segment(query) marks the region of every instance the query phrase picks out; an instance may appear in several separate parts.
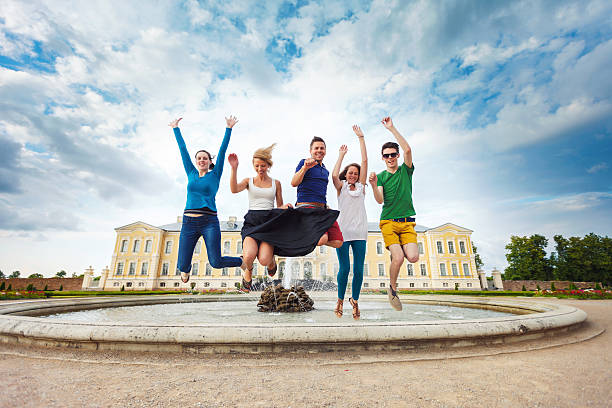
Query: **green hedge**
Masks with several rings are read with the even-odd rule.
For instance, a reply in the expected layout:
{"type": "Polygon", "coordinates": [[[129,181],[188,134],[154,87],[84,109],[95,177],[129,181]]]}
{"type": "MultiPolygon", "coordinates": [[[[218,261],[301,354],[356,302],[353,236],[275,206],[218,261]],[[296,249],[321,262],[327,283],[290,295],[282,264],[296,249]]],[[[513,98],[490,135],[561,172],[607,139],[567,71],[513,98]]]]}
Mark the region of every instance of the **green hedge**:
{"type": "Polygon", "coordinates": [[[185,294],[190,292],[180,291],[46,291],[47,297],[77,297],[100,296],[119,295],[123,296],[138,295],[154,295],[177,294],[185,294]]]}

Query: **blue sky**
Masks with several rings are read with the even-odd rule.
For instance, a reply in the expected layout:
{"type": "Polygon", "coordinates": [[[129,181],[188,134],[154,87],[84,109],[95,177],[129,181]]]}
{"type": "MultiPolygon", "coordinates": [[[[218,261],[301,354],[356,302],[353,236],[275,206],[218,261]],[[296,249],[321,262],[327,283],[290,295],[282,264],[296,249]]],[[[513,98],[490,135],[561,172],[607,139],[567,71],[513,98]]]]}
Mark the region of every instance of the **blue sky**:
{"type": "MultiPolygon", "coordinates": [[[[327,165],[332,167],[340,144],[349,144],[348,161],[358,161],[358,151],[350,125],[359,124],[366,134],[371,170],[383,170],[378,147],[390,137],[379,119],[389,114],[415,151],[414,199],[419,223],[431,227],[450,222],[470,228],[487,269],[505,266],[504,247],[511,235],[539,234],[574,236],[592,232],[608,236],[612,230],[612,4],[608,1],[232,1],[162,1],[147,3],[104,1],[78,2],[4,1],[0,4],[0,196],[0,270],[51,275],[61,269],[80,273],[90,264],[98,271],[110,263],[116,227],[140,220],[159,226],[174,221],[185,205],[185,177],[168,122],[180,115],[188,148],[217,151],[223,132],[225,115],[234,114],[240,118],[228,149],[241,157],[239,176],[249,176],[248,159],[256,148],[277,142],[271,176],[282,181],[286,201],[296,197],[288,182],[298,161],[307,155],[308,142],[313,135],[324,136],[328,145],[327,165]]],[[[227,187],[229,172],[226,168],[217,200],[221,218],[246,213],[247,196],[233,197],[227,187]]],[[[370,195],[366,201],[370,220],[377,220],[381,210],[370,195]]],[[[337,205],[333,193],[329,190],[330,204],[337,205]]]]}

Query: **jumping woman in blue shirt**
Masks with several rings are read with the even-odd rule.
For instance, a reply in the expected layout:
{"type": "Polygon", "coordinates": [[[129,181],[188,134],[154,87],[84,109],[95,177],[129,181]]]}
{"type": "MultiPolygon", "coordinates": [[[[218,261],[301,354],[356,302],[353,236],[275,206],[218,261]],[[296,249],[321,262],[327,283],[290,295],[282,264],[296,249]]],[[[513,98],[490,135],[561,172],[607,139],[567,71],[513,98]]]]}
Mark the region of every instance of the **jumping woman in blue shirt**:
{"type": "Polygon", "coordinates": [[[217,163],[213,165],[211,155],[205,150],[199,150],[195,155],[196,167],[192,162],[178,126],[179,122],[182,118],[172,121],[169,125],[173,130],[180,152],[184,168],[188,178],[187,193],[187,203],[184,211],[179,243],[178,262],[177,266],[181,274],[181,279],[185,284],[189,281],[193,251],[200,236],[204,237],[209,262],[213,268],[235,267],[240,266],[244,269],[243,260],[239,257],[221,256],[221,235],[216,206],[215,199],[223,169],[224,161],[233,126],[238,122],[237,117],[231,116],[226,119],[227,128],[217,156],[217,163]]]}

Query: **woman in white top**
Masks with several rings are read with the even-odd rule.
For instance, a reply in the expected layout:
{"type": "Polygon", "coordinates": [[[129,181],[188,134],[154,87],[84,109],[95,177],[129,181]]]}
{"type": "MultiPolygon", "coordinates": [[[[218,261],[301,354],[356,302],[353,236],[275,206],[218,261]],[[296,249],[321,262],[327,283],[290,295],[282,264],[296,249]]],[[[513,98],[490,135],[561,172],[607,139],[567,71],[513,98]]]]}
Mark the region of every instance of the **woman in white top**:
{"type": "Polygon", "coordinates": [[[242,290],[251,291],[253,263],[256,257],[260,264],[266,266],[271,277],[275,275],[277,268],[274,257],[274,246],[267,242],[262,242],[250,236],[245,236],[250,227],[260,224],[267,219],[269,211],[273,209],[275,200],[278,208],[289,208],[291,204],[283,205],[281,183],[267,175],[272,164],[271,153],[275,143],[268,147],[256,150],[253,156],[253,166],[257,176],[250,178],[246,178],[237,183],[237,176],[238,158],[236,154],[230,154],[227,159],[231,167],[230,187],[231,193],[237,193],[247,189],[249,197],[249,210],[246,216],[242,232],[243,238],[243,257],[245,268],[245,275],[242,282],[242,290]]]}
{"type": "Polygon", "coordinates": [[[358,303],[362,282],[367,238],[367,216],[365,206],[365,186],[367,175],[367,153],[364,139],[364,135],[359,126],[354,125],[353,130],[359,141],[361,153],[361,165],[354,163],[348,165],[340,172],[342,162],[348,150],[346,144],[340,147],[338,159],[332,173],[332,179],[338,195],[338,208],[340,212],[338,223],[345,241],[340,248],[336,249],[339,262],[339,270],[337,279],[338,285],[338,299],[334,312],[338,317],[342,317],[344,300],[350,268],[349,250],[352,246],[353,254],[353,266],[352,297],[349,298],[349,302],[353,308],[353,318],[356,320],[360,318],[358,303]]]}

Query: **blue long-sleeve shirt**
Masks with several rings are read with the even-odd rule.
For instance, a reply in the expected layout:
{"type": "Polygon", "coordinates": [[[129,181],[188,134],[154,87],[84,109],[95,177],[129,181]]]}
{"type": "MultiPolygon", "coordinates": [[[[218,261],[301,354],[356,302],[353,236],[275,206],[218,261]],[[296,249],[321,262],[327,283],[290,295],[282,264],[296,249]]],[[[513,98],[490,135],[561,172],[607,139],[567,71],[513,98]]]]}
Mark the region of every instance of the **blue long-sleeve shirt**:
{"type": "Polygon", "coordinates": [[[200,178],[198,171],[192,162],[179,128],[177,127],[173,129],[180,152],[184,168],[188,178],[187,193],[187,200],[185,209],[199,209],[205,207],[216,212],[216,206],[215,197],[219,187],[220,180],[223,170],[224,161],[231,134],[231,128],[226,128],[225,134],[218,153],[216,162],[213,169],[200,178]]]}

